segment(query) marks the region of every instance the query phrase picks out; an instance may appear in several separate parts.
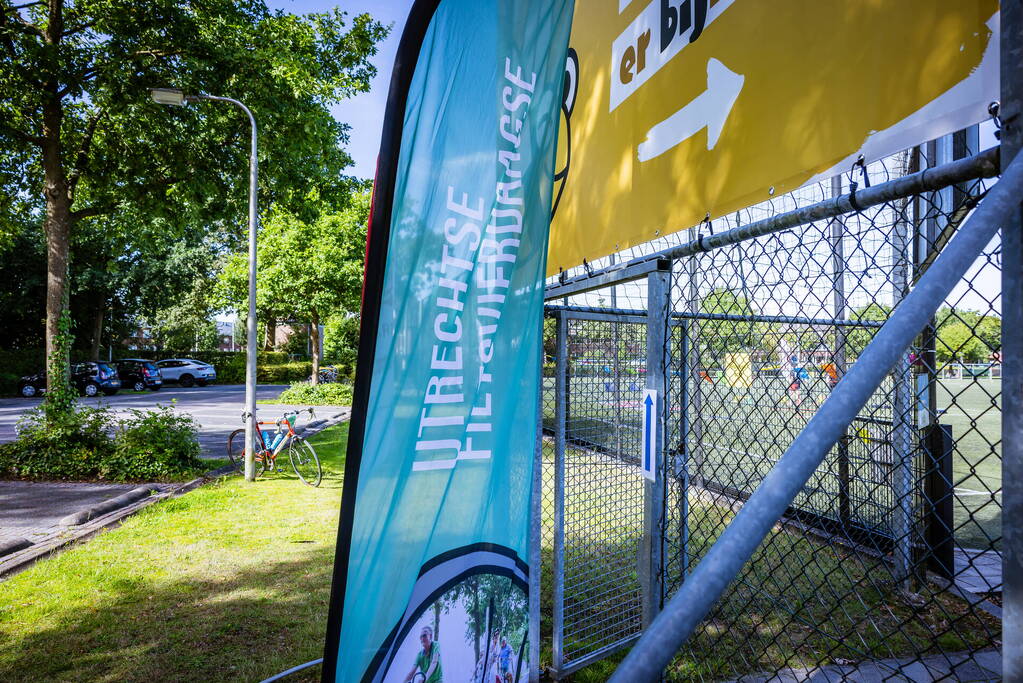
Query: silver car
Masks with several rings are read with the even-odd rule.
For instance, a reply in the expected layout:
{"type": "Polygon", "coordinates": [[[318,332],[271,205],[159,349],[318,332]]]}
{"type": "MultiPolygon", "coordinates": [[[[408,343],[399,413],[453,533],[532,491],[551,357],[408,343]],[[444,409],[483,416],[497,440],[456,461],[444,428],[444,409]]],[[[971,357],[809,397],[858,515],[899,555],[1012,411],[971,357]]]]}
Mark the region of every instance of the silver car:
{"type": "Polygon", "coordinates": [[[157,364],[165,381],[177,382],[183,387],[190,387],[194,385],[204,386],[216,380],[216,372],[214,366],[193,359],[181,358],[159,360],[157,364]]]}

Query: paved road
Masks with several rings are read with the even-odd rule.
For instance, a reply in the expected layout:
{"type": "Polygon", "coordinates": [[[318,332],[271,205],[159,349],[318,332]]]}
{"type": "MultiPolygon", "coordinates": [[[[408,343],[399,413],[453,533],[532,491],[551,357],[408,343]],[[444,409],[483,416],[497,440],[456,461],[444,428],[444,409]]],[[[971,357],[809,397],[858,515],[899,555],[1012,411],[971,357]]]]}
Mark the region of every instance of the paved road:
{"type": "MultiPolygon", "coordinates": [[[[245,385],[215,385],[204,387],[181,388],[171,384],[156,392],[135,393],[123,391],[114,396],[78,400],[84,405],[108,407],[116,413],[125,413],[131,409],[148,409],[160,404],[167,405],[176,398],[175,410],[189,413],[194,416],[201,426],[200,437],[204,457],[225,457],[227,436],[234,430],[242,426],[241,416],[244,405],[245,385]]],[[[39,404],[40,399],[0,399],[0,442],[14,440],[16,421],[26,409],[39,404]]],[[[257,416],[261,419],[271,420],[279,418],[290,406],[262,404],[257,406],[257,416]]],[[[265,385],[257,387],[257,399],[272,399],[279,395],[288,385],[265,385]]],[[[327,418],[339,412],[337,407],[316,407],[317,419],[327,418]]],[[[308,422],[308,415],[300,423],[308,422]]]]}
{"type": "MultiPolygon", "coordinates": [[[[141,486],[137,483],[125,484],[90,484],[80,483],[1,481],[0,486],[0,545],[18,539],[23,539],[35,543],[66,528],[59,523],[63,517],[98,504],[141,486]]],[[[155,484],[151,487],[159,490],[163,485],[155,484]]]]}

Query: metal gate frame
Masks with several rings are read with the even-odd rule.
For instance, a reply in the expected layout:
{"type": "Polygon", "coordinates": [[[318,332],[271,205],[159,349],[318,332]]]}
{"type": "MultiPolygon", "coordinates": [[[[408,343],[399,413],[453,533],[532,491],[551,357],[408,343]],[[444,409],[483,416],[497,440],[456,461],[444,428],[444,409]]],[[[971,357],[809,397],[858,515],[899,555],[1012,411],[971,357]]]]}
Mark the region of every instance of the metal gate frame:
{"type": "MultiPolygon", "coordinates": [[[[553,529],[553,590],[552,677],[559,679],[634,643],[660,610],[665,599],[663,578],[664,568],[665,479],[663,473],[666,462],[669,348],[671,261],[659,260],[642,264],[640,268],[624,268],[613,276],[575,285],[549,287],[545,297],[549,301],[642,279],[646,279],[648,306],[646,311],[606,309],[583,310],[561,306],[548,306],[548,314],[556,320],[555,420],[553,430],[555,502],[553,529]],[[658,397],[655,413],[658,426],[655,446],[657,475],[655,481],[643,480],[643,532],[636,549],[642,619],[637,628],[629,630],[613,642],[576,657],[568,657],[565,648],[565,594],[566,456],[569,446],[593,448],[592,444],[574,443],[569,428],[568,326],[570,320],[639,324],[646,325],[645,388],[655,390],[658,397]]],[[[530,681],[539,680],[540,630],[539,618],[540,564],[539,546],[542,538],[542,404],[542,385],[539,405],[541,432],[538,436],[534,469],[534,490],[531,525],[535,549],[531,576],[531,598],[530,622],[531,662],[530,681]]]]}

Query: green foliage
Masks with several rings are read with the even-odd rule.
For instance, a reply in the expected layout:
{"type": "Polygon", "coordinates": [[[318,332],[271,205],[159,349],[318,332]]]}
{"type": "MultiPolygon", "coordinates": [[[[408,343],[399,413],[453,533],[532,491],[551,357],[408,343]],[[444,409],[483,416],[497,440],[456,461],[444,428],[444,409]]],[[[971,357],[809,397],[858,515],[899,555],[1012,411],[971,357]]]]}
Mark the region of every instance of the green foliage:
{"type": "Polygon", "coordinates": [[[457,584],[437,601],[445,613],[463,608],[467,616],[465,640],[473,643],[477,660],[488,644],[484,640],[490,619],[489,626],[494,634],[498,633],[507,638],[513,648],[518,648],[526,628],[527,608],[525,596],[522,590],[517,587],[506,577],[490,574],[471,576],[457,584]]]}
{"type": "Polygon", "coordinates": [[[274,402],[287,405],[329,405],[346,406],[351,405],[352,397],[352,385],[345,383],[328,383],[314,385],[308,382],[297,382],[292,384],[290,388],[281,393],[274,402]]]}
{"type": "Polygon", "coordinates": [[[152,412],[133,411],[129,417],[116,422],[108,410],[74,406],[68,412],[49,414],[41,408],[30,410],[18,423],[18,440],[0,445],[0,474],[29,479],[83,480],[96,479],[117,481],[134,480],[162,480],[202,470],[197,432],[198,426],[191,416],[174,413],[169,406],[160,406],[152,412]]]}
{"type": "Polygon", "coordinates": [[[86,479],[99,477],[103,465],[114,453],[114,443],[108,432],[112,420],[107,410],[72,406],[70,410],[63,412],[48,412],[41,407],[30,410],[18,421],[18,440],[0,445],[0,474],[31,479],[86,479]]]}
{"type": "MultiPolygon", "coordinates": [[[[877,328],[849,327],[846,333],[846,349],[850,359],[855,359],[861,354],[877,332],[877,328]]],[[[879,322],[884,322],[890,317],[892,310],[890,306],[874,303],[854,310],[850,316],[851,320],[879,322]]]]}
{"type": "MultiPolygon", "coordinates": [[[[41,230],[23,226],[7,238],[0,234],[0,282],[4,283],[0,290],[0,310],[4,311],[4,338],[3,345],[5,349],[20,349],[40,346],[42,338],[46,284],[46,258],[44,241],[41,230]]],[[[36,365],[35,373],[43,367],[41,359],[36,365]]]]}
{"type": "Polygon", "coordinates": [[[156,325],[160,345],[208,345],[213,257],[238,247],[247,214],[249,119],[231,104],[200,101],[183,108],[156,105],[149,97],[149,87],[165,86],[238,98],[251,109],[259,125],[260,206],[279,206],[303,215],[311,185],[323,206],[346,207],[350,193],[365,183],[346,175],[349,126],[333,118],[329,106],[368,89],[376,68],[369,62],[388,30],[367,14],[352,16],[338,9],[301,15],[270,9],[263,0],[160,1],[124,4],[118,0],[27,2],[0,0],[0,233],[0,274],[9,292],[32,299],[18,310],[10,346],[41,345],[47,247],[57,264],[70,255],[71,305],[79,339],[91,340],[94,356],[103,336],[125,335],[139,318],[156,325]],[[186,267],[160,269],[164,260],[186,267]]]}
{"type": "MultiPolygon", "coordinates": [[[[709,365],[719,365],[725,362],[724,354],[741,351],[752,351],[759,348],[772,351],[778,336],[772,324],[726,320],[712,320],[700,320],[698,337],[703,341],[710,356],[704,362],[709,365]]],[[[705,314],[722,315],[751,316],[759,313],[748,298],[723,288],[717,288],[705,295],[700,302],[700,312],[705,314]]]]}
{"type": "Polygon", "coordinates": [[[63,113],[60,131],[69,180],[75,181],[73,211],[90,210],[88,215],[113,215],[120,206],[146,207],[173,222],[244,216],[247,178],[248,119],[230,104],[200,102],[183,108],[161,106],[150,101],[148,87],[169,85],[193,93],[209,92],[245,100],[260,124],[261,177],[268,200],[285,201],[304,194],[312,177],[324,198],[346,194],[350,183],[341,172],[351,161],[341,146],[347,139],[347,127],[331,117],[328,106],[367,89],[376,69],[368,62],[388,30],[365,13],[352,17],[339,9],[302,16],[271,10],[260,0],[215,0],[203,3],[161,2],[135,3],[128,12],[117,0],[86,2],[58,0],[49,3],[61,9],[63,22],[51,25],[45,3],[29,3],[19,10],[3,0],[0,27],[9,48],[0,53],[0,150],[0,182],[33,192],[36,208],[43,201],[39,136],[44,134],[42,113],[53,97],[39,80],[42,73],[54,84],[63,113]]]}
{"type": "Polygon", "coordinates": [[[41,408],[47,420],[54,420],[73,413],[78,394],[72,385],[70,377],[70,349],[73,338],[70,333],[70,313],[65,305],[58,326],[58,332],[53,339],[53,349],[48,359],[47,376],[47,390],[41,408]]]}
{"type": "Polygon", "coordinates": [[[348,368],[354,368],[357,360],[360,325],[360,318],[343,314],[331,317],[325,325],[324,334],[324,356],[327,361],[348,368]]]}
{"type": "MultiPolygon", "coordinates": [[[[310,199],[304,211],[274,210],[264,219],[258,239],[257,252],[257,275],[260,286],[257,292],[257,317],[261,320],[295,320],[305,323],[326,320],[345,311],[359,309],[369,200],[368,192],[352,195],[350,206],[335,212],[316,197],[310,199]]],[[[248,290],[248,253],[244,250],[231,254],[225,261],[219,282],[220,299],[225,307],[232,308],[240,314],[247,312],[248,290]]]]}
{"type": "Polygon", "coordinates": [[[992,354],[1001,348],[1001,319],[993,315],[984,315],[974,310],[943,307],[936,316],[937,329],[936,354],[939,363],[959,362],[968,363],[982,363],[990,361],[992,354]]]}
{"type": "Polygon", "coordinates": [[[283,344],[278,347],[280,351],[289,355],[299,355],[304,356],[308,355],[309,347],[309,336],[307,325],[293,325],[291,333],[283,344]]]}
{"type": "Polygon", "coordinates": [[[104,462],[100,471],[100,477],[113,479],[154,480],[176,476],[199,470],[202,466],[199,456],[201,451],[197,434],[199,426],[191,415],[175,413],[170,406],[159,406],[153,411],[132,410],[130,416],[119,421],[115,450],[104,462]]]}
{"type": "Polygon", "coordinates": [[[125,289],[135,294],[130,304],[150,329],[156,348],[216,349],[218,339],[215,317],[217,311],[215,293],[217,257],[213,252],[219,247],[207,240],[193,236],[182,240],[175,240],[162,249],[162,253],[149,255],[146,259],[135,262],[124,274],[125,289]]]}

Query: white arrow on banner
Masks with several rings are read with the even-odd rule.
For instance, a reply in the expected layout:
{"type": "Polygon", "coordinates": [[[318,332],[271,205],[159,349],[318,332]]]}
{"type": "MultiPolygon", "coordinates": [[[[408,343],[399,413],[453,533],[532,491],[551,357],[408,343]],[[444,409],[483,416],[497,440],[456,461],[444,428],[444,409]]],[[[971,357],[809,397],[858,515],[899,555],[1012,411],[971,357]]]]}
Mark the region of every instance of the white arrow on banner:
{"type": "Polygon", "coordinates": [[[716,59],[712,58],[707,62],[707,89],[684,107],[668,118],[652,127],[647,134],[647,139],[638,146],[638,158],[642,162],[655,158],[682,142],[706,127],[708,132],[707,149],[712,150],[716,144],[725,123],[744,84],[744,76],[733,72],[716,59]]]}

